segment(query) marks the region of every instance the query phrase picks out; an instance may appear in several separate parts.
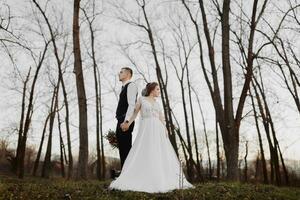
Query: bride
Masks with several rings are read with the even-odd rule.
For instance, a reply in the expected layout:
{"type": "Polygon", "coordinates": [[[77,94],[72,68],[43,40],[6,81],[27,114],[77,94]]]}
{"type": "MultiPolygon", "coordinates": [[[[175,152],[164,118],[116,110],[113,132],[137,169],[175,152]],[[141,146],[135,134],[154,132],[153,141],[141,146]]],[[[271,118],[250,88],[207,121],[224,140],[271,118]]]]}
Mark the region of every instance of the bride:
{"type": "Polygon", "coordinates": [[[135,119],[139,111],[141,111],[141,120],[138,133],[122,169],[120,176],[110,184],[109,188],[112,189],[138,191],[151,193],[166,192],[176,189],[182,189],[195,187],[187,181],[183,173],[182,168],[173,148],[168,138],[168,134],[164,124],[164,119],[159,105],[154,98],[160,96],[160,89],[157,83],[147,83],[144,96],[139,98],[136,104],[134,112],[129,121],[129,122],[121,124],[121,128],[124,130],[128,129],[130,125],[135,119]]]}

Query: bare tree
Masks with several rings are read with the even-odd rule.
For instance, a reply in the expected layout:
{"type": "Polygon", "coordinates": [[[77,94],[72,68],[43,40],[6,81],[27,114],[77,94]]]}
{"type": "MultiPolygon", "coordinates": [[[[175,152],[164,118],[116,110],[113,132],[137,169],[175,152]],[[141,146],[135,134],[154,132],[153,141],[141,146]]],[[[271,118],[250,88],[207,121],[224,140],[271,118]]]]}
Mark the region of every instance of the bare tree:
{"type": "Polygon", "coordinates": [[[18,143],[16,151],[16,155],[14,159],[13,157],[12,168],[15,173],[16,173],[18,168],[18,160],[19,160],[21,155],[20,152],[21,148],[21,144],[23,133],[24,120],[25,110],[26,98],[27,85],[29,80],[31,69],[32,68],[30,68],[27,75],[23,85],[22,100],[21,112],[21,116],[18,133],[18,143]]]}
{"type": "Polygon", "coordinates": [[[51,109],[50,113],[49,130],[47,147],[43,165],[42,172],[42,177],[44,178],[48,178],[50,177],[51,169],[52,171],[51,164],[52,144],[53,132],[54,122],[57,110],[58,110],[58,97],[60,80],[58,77],[58,80],[54,87],[54,89],[52,99],[51,109]]]}
{"type": "Polygon", "coordinates": [[[45,57],[48,47],[49,42],[45,42],[45,46],[42,53],[41,54],[38,61],[37,66],[33,80],[31,86],[30,94],[28,102],[27,110],[25,119],[24,124],[23,132],[22,135],[22,139],[20,143],[20,148],[18,160],[17,169],[18,176],[19,178],[23,178],[24,176],[24,164],[26,145],[28,133],[30,127],[32,114],[33,112],[33,101],[35,89],[36,84],[39,73],[44,61],[45,57]]]}
{"type": "Polygon", "coordinates": [[[274,180],[274,175],[275,173],[276,183],[277,185],[281,185],[281,178],[279,160],[278,152],[279,146],[276,135],[271,115],[267,101],[262,80],[262,78],[260,84],[254,75],[253,80],[255,80],[255,84],[256,85],[252,84],[255,92],[259,108],[267,138],[268,144],[269,144],[271,163],[271,181],[273,184],[274,180]]]}
{"type": "Polygon", "coordinates": [[[284,24],[286,20],[289,25],[286,29],[291,30],[290,34],[296,34],[297,37],[299,33],[293,28],[299,26],[299,21],[295,15],[296,11],[300,8],[300,4],[295,1],[296,5],[292,5],[291,1],[288,0],[291,7],[286,11],[280,11],[284,13],[281,19],[280,19],[277,27],[272,26],[269,22],[265,21],[268,27],[271,31],[271,35],[262,30],[259,30],[259,33],[263,35],[268,41],[265,45],[271,45],[276,53],[275,57],[258,56],[258,59],[273,66],[277,66],[279,70],[284,83],[286,87],[294,101],[297,109],[300,115],[300,100],[298,90],[300,87],[300,81],[299,77],[297,73],[300,67],[300,61],[299,56],[295,53],[297,48],[293,43],[292,39],[286,38],[280,35],[280,31],[285,28],[284,24]],[[288,17],[292,18],[292,21],[287,19],[288,17]],[[293,21],[297,24],[292,23],[293,21]]]}
{"type": "Polygon", "coordinates": [[[44,11],[36,0],[32,0],[34,4],[35,4],[39,11],[42,15],[46,23],[51,37],[51,41],[53,45],[55,58],[57,63],[59,75],[59,79],[62,86],[62,88],[64,99],[64,105],[66,110],[65,113],[66,128],[67,136],[68,156],[68,178],[72,178],[73,168],[73,160],[71,142],[70,130],[69,119],[69,105],[68,100],[67,93],[64,80],[62,68],[62,64],[64,60],[67,46],[67,42],[63,48],[63,52],[61,58],[59,55],[58,48],[56,42],[56,37],[57,37],[54,32],[52,26],[49,21],[48,17],[46,15],[45,11],[44,11]]]}
{"type": "Polygon", "coordinates": [[[89,29],[90,33],[91,49],[91,53],[88,52],[89,55],[93,62],[93,66],[94,82],[95,88],[96,114],[96,134],[97,162],[96,160],[97,168],[97,177],[99,180],[104,178],[106,169],[105,162],[104,146],[103,141],[103,129],[102,125],[103,121],[102,116],[102,99],[101,95],[102,95],[101,91],[102,91],[100,70],[97,64],[96,52],[95,43],[96,38],[95,37],[96,30],[94,27],[94,23],[96,19],[96,18],[100,13],[96,13],[96,2],[93,0],[92,2],[92,6],[91,10],[92,13],[90,17],[87,12],[84,8],[82,10],[88,24],[89,29]]]}
{"type": "MultiPolygon", "coordinates": [[[[188,62],[190,54],[191,53],[193,48],[191,47],[186,47],[185,40],[184,42],[182,31],[180,25],[175,24],[176,28],[174,31],[173,37],[175,41],[177,49],[178,55],[176,59],[178,59],[179,66],[177,66],[176,62],[173,57],[169,56],[168,55],[169,60],[175,71],[175,73],[180,85],[181,97],[184,116],[185,122],[185,128],[188,147],[187,151],[188,151],[189,158],[187,163],[187,173],[188,177],[192,177],[193,170],[194,166],[192,164],[193,155],[191,137],[189,120],[187,102],[186,100],[185,85],[186,76],[188,68],[188,62]],[[178,69],[179,67],[180,71],[178,69]]],[[[199,160],[197,139],[195,131],[195,126],[193,126],[196,152],[197,164],[196,168],[198,173],[198,177],[200,177],[200,162],[199,160]]],[[[193,112],[192,108],[190,112],[193,112]]],[[[189,93],[190,95],[190,90],[189,93]]]]}
{"type": "Polygon", "coordinates": [[[258,136],[260,149],[260,158],[262,163],[263,175],[264,179],[264,183],[267,184],[269,183],[268,178],[268,174],[267,167],[266,163],[264,150],[263,145],[261,133],[259,126],[258,116],[255,105],[254,98],[252,95],[251,91],[250,89],[250,94],[252,105],[254,116],[256,128],[258,136]]]}
{"type": "Polygon", "coordinates": [[[262,76],[260,70],[260,68],[257,69],[259,69],[260,81],[260,85],[254,76],[254,79],[255,81],[261,94],[265,109],[267,118],[267,122],[268,122],[270,127],[273,139],[274,148],[275,162],[276,162],[275,169],[278,170],[277,184],[280,185],[281,183],[281,175],[280,170],[281,169],[276,169],[277,166],[279,168],[279,160],[280,158],[284,174],[285,180],[287,185],[289,185],[289,177],[288,173],[283,157],[278,140],[276,135],[275,127],[271,113],[271,112],[268,105],[266,96],[264,90],[264,85],[262,76]]]}
{"type": "MultiPolygon", "coordinates": [[[[212,172],[213,174],[212,169],[211,160],[210,149],[208,140],[208,136],[207,131],[206,124],[203,111],[201,104],[200,99],[195,89],[192,86],[192,89],[196,97],[198,105],[200,110],[202,121],[204,134],[205,136],[205,142],[207,150],[208,161],[209,173],[209,178],[213,177],[212,176],[212,172]]],[[[219,157],[218,153],[219,151],[218,148],[219,150],[218,143],[218,137],[217,139],[217,161],[219,157]]],[[[217,162],[217,171],[219,171],[219,165],[217,162]]]]}
{"type": "Polygon", "coordinates": [[[254,56],[253,47],[254,36],[256,27],[266,7],[267,1],[264,1],[261,10],[258,12],[258,0],[254,1],[252,10],[252,14],[250,22],[250,34],[248,39],[247,62],[245,69],[245,78],[243,86],[235,113],[233,107],[232,69],[231,69],[230,46],[230,28],[229,24],[230,19],[229,15],[230,11],[230,0],[224,0],[221,9],[217,1],[213,1],[214,4],[220,17],[222,46],[221,48],[222,58],[222,63],[224,99],[224,106],[222,103],[217,71],[215,57],[215,48],[211,38],[211,31],[208,25],[205,6],[203,1],[198,2],[200,8],[204,34],[206,39],[206,43],[208,50],[208,55],[210,63],[212,79],[212,83],[211,81],[203,60],[203,46],[200,35],[200,28],[196,18],[194,17],[187,1],[181,0],[182,3],[187,11],[194,26],[197,37],[200,54],[200,62],[202,70],[204,74],[205,80],[209,89],[215,110],[216,110],[217,120],[220,125],[221,132],[223,140],[226,158],[227,170],[227,179],[234,180],[238,180],[238,169],[239,135],[239,130],[245,102],[249,88],[252,75],[253,63],[254,56]]]}

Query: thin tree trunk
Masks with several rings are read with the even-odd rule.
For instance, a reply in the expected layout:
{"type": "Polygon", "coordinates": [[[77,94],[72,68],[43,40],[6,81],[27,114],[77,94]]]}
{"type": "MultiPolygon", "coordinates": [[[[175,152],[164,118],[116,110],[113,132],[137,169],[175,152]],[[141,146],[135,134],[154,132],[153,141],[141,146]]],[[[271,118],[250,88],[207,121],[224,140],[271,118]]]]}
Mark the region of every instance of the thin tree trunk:
{"type": "Polygon", "coordinates": [[[49,125],[49,131],[47,147],[43,165],[42,172],[42,178],[49,178],[52,168],[51,158],[52,150],[52,142],[53,128],[56,112],[58,108],[58,101],[59,85],[60,81],[59,78],[55,87],[54,86],[54,91],[53,95],[54,101],[53,107],[51,107],[51,113],[49,125]]]}
{"type": "MultiPolygon", "coordinates": [[[[97,170],[97,177],[100,181],[102,178],[101,156],[100,139],[100,125],[99,106],[99,99],[101,98],[98,93],[98,83],[96,71],[97,70],[96,67],[98,67],[94,65],[94,79],[95,83],[96,101],[96,136],[97,158],[96,164],[97,170]]],[[[101,139],[102,141],[102,138],[101,139]]]]}
{"type": "Polygon", "coordinates": [[[202,121],[203,127],[205,138],[205,142],[207,150],[208,159],[209,169],[209,178],[213,177],[212,176],[212,167],[211,162],[210,149],[208,141],[207,131],[206,126],[204,115],[201,104],[199,97],[196,92],[194,88],[192,88],[193,91],[196,97],[198,105],[200,110],[202,121]]]}
{"type": "Polygon", "coordinates": [[[248,165],[247,161],[248,151],[248,142],[247,140],[245,146],[246,152],[244,158],[245,167],[244,170],[244,178],[245,182],[248,182],[248,165]]]}
{"type": "Polygon", "coordinates": [[[95,33],[94,35],[95,30],[93,28],[93,23],[96,17],[94,12],[95,10],[95,3],[93,0],[93,13],[91,17],[92,18],[91,20],[84,8],[82,10],[88,23],[90,33],[91,45],[91,53],[90,57],[92,58],[93,64],[94,83],[95,89],[95,97],[96,107],[95,111],[96,117],[96,149],[97,155],[96,166],[96,170],[97,178],[100,180],[104,178],[105,171],[104,166],[105,168],[105,163],[104,153],[104,149],[101,150],[101,147],[103,148],[102,127],[102,117],[101,96],[101,88],[100,75],[98,67],[96,60],[95,39],[95,33]],[[101,142],[101,146],[100,145],[101,142]]]}
{"type": "Polygon", "coordinates": [[[189,126],[189,124],[187,112],[185,97],[184,87],[183,85],[183,81],[180,81],[182,97],[182,102],[184,114],[186,130],[187,141],[188,147],[189,160],[187,164],[188,169],[187,170],[187,174],[191,179],[193,172],[193,166],[191,160],[193,159],[193,155],[191,141],[189,126]]]}
{"type": "MultiPolygon", "coordinates": [[[[187,149],[189,157],[186,164],[187,166],[187,176],[190,178],[192,178],[193,171],[193,167],[192,163],[193,155],[192,149],[191,138],[190,134],[188,117],[186,104],[185,97],[185,92],[183,82],[185,67],[181,66],[181,75],[179,75],[177,68],[172,59],[171,60],[171,61],[176,72],[176,74],[180,84],[182,105],[184,113],[185,128],[187,141],[187,149]]],[[[199,170],[198,168],[197,170],[199,170]]]]}
{"type": "Polygon", "coordinates": [[[216,135],[216,155],[217,159],[216,157],[217,161],[217,179],[219,182],[220,178],[220,158],[219,143],[219,138],[218,123],[216,119],[215,123],[216,135]]]}
{"type": "MultiPolygon", "coordinates": [[[[57,114],[58,130],[59,130],[60,146],[60,158],[61,174],[64,179],[65,177],[65,172],[64,157],[64,144],[62,135],[61,124],[61,123],[59,111],[58,109],[57,114]]],[[[58,108],[58,105],[57,106],[58,108]]]]}
{"type": "MultiPolygon", "coordinates": [[[[187,77],[188,87],[189,101],[191,113],[192,122],[193,134],[195,142],[196,159],[198,171],[199,174],[200,171],[200,165],[199,154],[198,141],[196,131],[195,123],[194,110],[192,101],[191,86],[189,76],[189,71],[187,66],[187,77]]],[[[210,169],[211,171],[211,168],[210,169]]]]}
{"type": "Polygon", "coordinates": [[[269,146],[270,152],[271,172],[271,181],[273,184],[274,180],[274,175],[275,173],[276,182],[277,186],[281,184],[281,180],[279,168],[279,163],[278,158],[277,147],[275,144],[273,145],[271,136],[270,131],[270,127],[269,116],[267,112],[268,111],[266,111],[265,112],[263,106],[267,110],[266,105],[267,107],[266,100],[264,97],[264,92],[263,90],[258,83],[258,82],[254,76],[254,80],[256,84],[253,83],[253,86],[256,96],[260,112],[263,122],[264,128],[266,133],[267,139],[269,146]],[[258,92],[259,90],[261,94],[262,100],[261,99],[259,94],[258,92]]]}
{"type": "MultiPolygon", "coordinates": [[[[278,160],[276,161],[278,166],[278,177],[280,181],[279,186],[281,183],[281,175],[279,162],[279,158],[280,156],[283,169],[287,185],[289,184],[289,180],[287,171],[285,165],[280,149],[280,147],[277,138],[275,129],[272,118],[271,113],[270,113],[268,105],[266,103],[266,109],[269,121],[271,128],[274,144],[276,152],[276,157],[274,157],[278,160]],[[277,148],[278,150],[279,151],[277,153],[277,148]],[[279,152],[279,155],[278,157],[278,154],[279,152]]],[[[265,98],[264,101],[266,101],[265,98]]]]}
{"type": "Polygon", "coordinates": [[[26,95],[27,85],[29,80],[31,69],[31,67],[28,72],[27,76],[24,82],[22,94],[22,101],[21,112],[21,116],[19,128],[18,133],[18,143],[17,147],[16,154],[15,158],[13,160],[13,164],[12,169],[13,167],[13,172],[17,173],[18,165],[19,165],[18,161],[22,158],[20,158],[21,154],[20,155],[21,146],[21,142],[23,137],[23,133],[24,119],[25,113],[26,95]]]}
{"type": "MultiPolygon", "coordinates": [[[[73,172],[73,158],[72,153],[71,140],[69,122],[69,106],[68,102],[67,93],[64,81],[64,79],[62,71],[62,63],[64,59],[65,53],[66,52],[63,52],[63,56],[60,60],[58,53],[58,49],[56,43],[56,38],[53,31],[50,23],[45,13],[40,6],[36,1],[37,0],[32,0],[39,10],[43,17],[48,27],[51,37],[52,45],[53,43],[54,53],[58,68],[60,82],[61,82],[64,99],[64,103],[66,111],[65,121],[66,127],[67,136],[68,154],[68,160],[69,158],[68,165],[68,178],[69,180],[72,176],[73,172]]],[[[67,48],[65,47],[64,51],[67,48]]]]}
{"type": "Polygon", "coordinates": [[[34,92],[38,76],[44,60],[48,46],[49,43],[46,43],[38,64],[34,77],[31,87],[30,95],[28,103],[26,116],[24,125],[24,129],[21,143],[20,144],[20,159],[18,159],[18,167],[17,169],[19,179],[24,177],[24,163],[26,147],[27,137],[31,122],[31,118],[33,113],[33,100],[34,92]]]}
{"type": "Polygon", "coordinates": [[[101,76],[98,67],[98,79],[99,97],[99,117],[100,129],[101,147],[101,152],[102,172],[102,179],[105,179],[106,169],[105,153],[104,150],[103,132],[103,119],[102,98],[101,99],[102,93],[101,80],[101,76]]]}
{"type": "MultiPolygon", "coordinates": [[[[51,115],[51,110],[50,112],[47,116],[45,121],[42,134],[39,147],[36,158],[34,165],[33,172],[33,176],[37,176],[36,175],[39,165],[40,159],[42,151],[42,149],[44,141],[47,125],[51,115]]],[[[54,99],[52,99],[51,105],[51,109],[54,102],[54,99]]]]}
{"type": "Polygon", "coordinates": [[[268,178],[268,174],[266,162],[264,152],[263,144],[260,130],[258,121],[258,117],[255,106],[254,100],[250,89],[250,95],[252,103],[252,107],[253,109],[255,122],[258,135],[260,150],[260,154],[262,163],[263,175],[264,179],[264,183],[267,184],[269,183],[268,178]]]}
{"type": "MultiPolygon", "coordinates": [[[[279,146],[279,144],[278,144],[278,148],[281,161],[282,167],[284,172],[285,182],[286,180],[286,185],[290,186],[288,185],[290,185],[289,176],[285,163],[283,157],[281,150],[279,146]]],[[[276,142],[278,143],[278,141],[276,142]]]]}
{"type": "Polygon", "coordinates": [[[274,183],[274,165],[275,165],[273,156],[274,158],[273,148],[274,150],[273,144],[271,140],[271,136],[270,135],[268,122],[265,115],[264,109],[262,104],[261,99],[257,90],[256,86],[253,81],[252,84],[252,86],[254,89],[257,102],[258,108],[259,106],[260,116],[262,117],[262,121],[265,131],[267,138],[269,148],[270,156],[270,166],[271,170],[270,175],[271,183],[274,183]]]}

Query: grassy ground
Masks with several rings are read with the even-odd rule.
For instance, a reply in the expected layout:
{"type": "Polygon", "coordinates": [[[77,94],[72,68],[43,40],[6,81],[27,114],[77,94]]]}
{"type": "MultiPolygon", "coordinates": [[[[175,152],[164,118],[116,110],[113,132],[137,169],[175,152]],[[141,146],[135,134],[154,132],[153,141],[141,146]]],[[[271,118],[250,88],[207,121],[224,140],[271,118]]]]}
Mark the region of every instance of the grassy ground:
{"type": "Polygon", "coordinates": [[[176,200],[182,199],[191,200],[195,199],[204,200],[217,200],[221,199],[232,200],[284,200],[300,200],[300,188],[284,187],[277,187],[269,185],[261,185],[234,183],[223,182],[219,183],[211,183],[197,184],[195,189],[183,190],[177,190],[169,193],[159,194],[153,194],[133,192],[109,191],[106,189],[110,182],[111,181],[100,182],[95,180],[91,181],[69,181],[61,179],[52,179],[48,180],[36,178],[26,178],[23,180],[19,180],[15,178],[0,176],[0,199],[3,200],[16,199],[31,200],[46,199],[48,200],[53,199],[57,200],[62,199],[70,199],[75,200],[88,199],[92,200],[117,199],[123,200],[142,199],[168,199],[176,200]]]}

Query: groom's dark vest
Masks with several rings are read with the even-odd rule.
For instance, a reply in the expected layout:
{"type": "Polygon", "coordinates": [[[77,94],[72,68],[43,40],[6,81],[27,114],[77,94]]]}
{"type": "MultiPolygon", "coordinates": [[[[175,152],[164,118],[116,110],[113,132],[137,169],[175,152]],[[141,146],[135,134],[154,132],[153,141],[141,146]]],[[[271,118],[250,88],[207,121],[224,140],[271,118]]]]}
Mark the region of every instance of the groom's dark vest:
{"type": "Polygon", "coordinates": [[[119,98],[119,100],[116,112],[116,116],[117,120],[124,120],[126,116],[126,114],[129,104],[128,105],[127,95],[127,91],[128,85],[132,82],[130,82],[125,85],[120,93],[119,98]]]}

